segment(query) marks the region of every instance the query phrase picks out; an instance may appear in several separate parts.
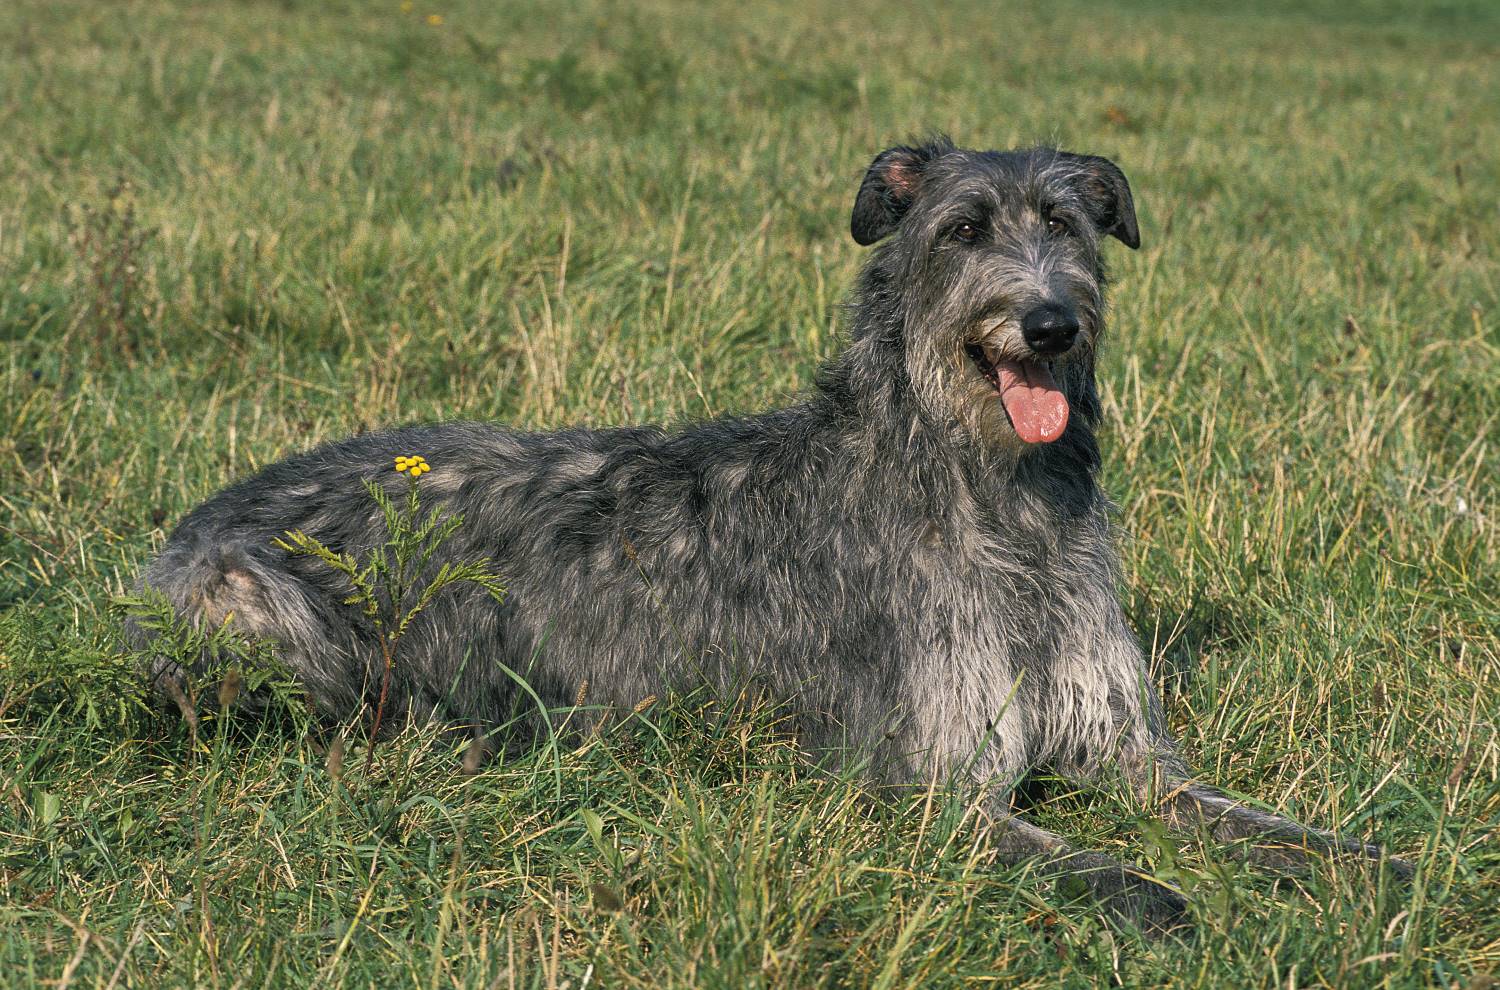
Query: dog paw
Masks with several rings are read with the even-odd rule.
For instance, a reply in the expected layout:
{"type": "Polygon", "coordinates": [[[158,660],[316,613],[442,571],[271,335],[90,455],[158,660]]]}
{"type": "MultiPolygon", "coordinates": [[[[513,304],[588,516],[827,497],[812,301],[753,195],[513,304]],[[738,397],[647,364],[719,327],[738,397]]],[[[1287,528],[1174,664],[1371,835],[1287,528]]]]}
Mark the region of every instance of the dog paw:
{"type": "Polygon", "coordinates": [[[1089,900],[1099,905],[1113,921],[1132,927],[1151,937],[1160,937],[1170,934],[1186,934],[1191,928],[1189,904],[1185,897],[1171,886],[1105,856],[1090,853],[1071,856],[1063,865],[1064,872],[1057,879],[1058,893],[1068,900],[1089,900]]]}
{"type": "Polygon", "coordinates": [[[1341,844],[1341,852],[1364,860],[1372,867],[1381,869],[1399,882],[1410,884],[1414,878],[1416,870],[1415,865],[1404,859],[1388,855],[1381,846],[1353,841],[1348,841],[1341,844]]]}
{"type": "Polygon", "coordinates": [[[1404,859],[1389,856],[1381,859],[1382,866],[1397,880],[1403,883],[1410,884],[1414,879],[1416,872],[1416,868],[1414,864],[1404,859]]]}

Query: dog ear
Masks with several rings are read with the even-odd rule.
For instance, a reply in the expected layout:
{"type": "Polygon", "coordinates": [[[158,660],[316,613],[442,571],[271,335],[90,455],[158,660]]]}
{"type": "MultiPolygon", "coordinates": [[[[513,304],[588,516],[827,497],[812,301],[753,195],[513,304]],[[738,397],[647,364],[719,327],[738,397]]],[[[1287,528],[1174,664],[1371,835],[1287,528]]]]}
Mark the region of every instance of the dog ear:
{"type": "Polygon", "coordinates": [[[1097,156],[1065,154],[1061,157],[1080,168],[1078,183],[1089,213],[1100,233],[1115,237],[1132,250],[1140,247],[1140,237],[1131,190],[1123,172],[1109,159],[1097,156]]]}
{"type": "Polygon", "coordinates": [[[918,146],[898,146],[883,151],[874,159],[860,186],[852,212],[850,228],[853,239],[862,246],[872,245],[892,232],[920,193],[925,171],[931,161],[954,150],[950,141],[943,137],[936,137],[918,146]]]}

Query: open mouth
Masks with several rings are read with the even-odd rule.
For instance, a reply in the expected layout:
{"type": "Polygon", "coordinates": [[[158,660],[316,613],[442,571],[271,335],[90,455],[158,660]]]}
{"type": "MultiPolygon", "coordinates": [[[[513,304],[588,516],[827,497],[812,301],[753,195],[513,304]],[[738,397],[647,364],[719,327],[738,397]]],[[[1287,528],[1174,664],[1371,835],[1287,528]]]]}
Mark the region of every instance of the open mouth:
{"type": "Polygon", "coordinates": [[[969,357],[998,394],[1012,426],[1023,441],[1030,444],[1049,443],[1061,438],[1066,428],[1070,411],[1067,399],[1053,376],[1049,362],[1026,360],[992,359],[980,343],[970,343],[966,349],[969,357]]]}

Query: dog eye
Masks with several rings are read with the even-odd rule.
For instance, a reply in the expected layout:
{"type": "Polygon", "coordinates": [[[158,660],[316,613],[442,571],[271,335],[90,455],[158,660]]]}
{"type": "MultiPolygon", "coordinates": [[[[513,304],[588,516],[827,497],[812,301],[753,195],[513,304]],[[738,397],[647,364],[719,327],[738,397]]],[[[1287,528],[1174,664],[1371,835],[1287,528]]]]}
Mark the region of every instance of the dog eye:
{"type": "Polygon", "coordinates": [[[978,236],[979,231],[975,225],[966,222],[960,224],[953,229],[952,236],[959,241],[968,242],[974,241],[978,236]]]}
{"type": "Polygon", "coordinates": [[[1066,221],[1054,215],[1047,218],[1047,225],[1049,234],[1056,235],[1063,235],[1071,233],[1071,228],[1066,221]]]}

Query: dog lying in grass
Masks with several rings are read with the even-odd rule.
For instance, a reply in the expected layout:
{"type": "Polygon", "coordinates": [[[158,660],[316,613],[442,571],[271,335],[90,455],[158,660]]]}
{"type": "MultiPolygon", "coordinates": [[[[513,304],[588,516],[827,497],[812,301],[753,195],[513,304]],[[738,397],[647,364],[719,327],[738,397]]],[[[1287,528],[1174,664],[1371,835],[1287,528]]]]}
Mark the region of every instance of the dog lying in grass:
{"type": "MultiPolygon", "coordinates": [[[[1117,768],[1145,805],[1172,825],[1242,842],[1256,861],[1282,869],[1334,853],[1379,859],[1381,851],[1254,809],[1193,780],[1169,733],[1139,644],[1120,607],[1108,501],[1098,485],[1096,354],[1105,329],[1105,242],[1141,243],[1130,185],[1112,161],[1048,149],[979,153],[938,141],[889,149],[875,158],[856,194],[850,231],[859,245],[877,245],[854,287],[847,346],[821,369],[805,400],[784,409],[665,430],[654,427],[524,433],[482,423],[443,423],[350,438],[281,461],[215,495],[182,522],[142,579],[203,627],[230,622],[245,635],[273,642],[319,711],[340,719],[375,709],[391,720],[434,717],[524,742],[550,729],[586,687],[590,704],[628,709],[649,694],[707,683],[722,690],[749,677],[784,703],[809,750],[857,759],[879,783],[921,786],[939,778],[988,785],[1003,854],[1090,893],[1114,914],[1156,931],[1180,923],[1186,904],[1176,891],[1100,854],[1081,851],[1011,811],[1009,787],[1039,768],[1082,780],[1117,768]],[[352,576],[283,539],[293,532],[336,555],[366,553],[386,539],[384,519],[365,491],[370,482],[394,496],[413,484],[423,504],[463,518],[423,573],[482,557],[505,578],[505,596],[474,583],[433,599],[402,633],[400,662],[392,664],[367,616],[348,606],[352,576]]],[[[158,686],[189,710],[188,669],[162,655],[150,670],[158,686]]]]}

